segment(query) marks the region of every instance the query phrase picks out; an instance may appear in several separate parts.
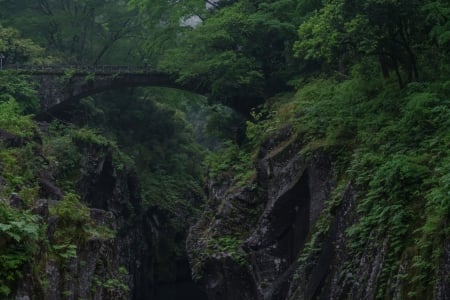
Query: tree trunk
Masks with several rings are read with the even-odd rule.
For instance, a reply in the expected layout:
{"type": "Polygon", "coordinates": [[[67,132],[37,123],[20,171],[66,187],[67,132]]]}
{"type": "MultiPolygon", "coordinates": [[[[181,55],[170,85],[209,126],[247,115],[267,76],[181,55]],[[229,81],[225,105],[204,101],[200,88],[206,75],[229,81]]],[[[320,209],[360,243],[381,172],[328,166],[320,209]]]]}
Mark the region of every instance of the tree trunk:
{"type": "Polygon", "coordinates": [[[385,79],[389,78],[389,71],[387,59],[385,55],[383,54],[379,54],[378,56],[380,65],[382,72],[383,76],[385,79]]]}
{"type": "Polygon", "coordinates": [[[400,89],[402,89],[404,88],[404,84],[402,79],[399,67],[397,60],[395,57],[392,57],[392,59],[395,71],[398,81],[398,82],[400,89]]]}

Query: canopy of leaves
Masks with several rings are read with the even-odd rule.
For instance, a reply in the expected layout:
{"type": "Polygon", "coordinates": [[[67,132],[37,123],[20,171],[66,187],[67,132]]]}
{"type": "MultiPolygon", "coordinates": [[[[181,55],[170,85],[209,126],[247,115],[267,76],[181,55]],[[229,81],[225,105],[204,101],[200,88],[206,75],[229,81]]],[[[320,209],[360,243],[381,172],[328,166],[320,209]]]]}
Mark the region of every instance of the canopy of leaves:
{"type": "Polygon", "coordinates": [[[10,63],[11,64],[29,62],[37,62],[42,59],[44,49],[36,44],[35,42],[30,39],[21,37],[20,32],[16,29],[8,27],[2,27],[0,24],[0,52],[3,56],[2,61],[3,65],[10,63]]]}
{"type": "Polygon", "coordinates": [[[96,64],[103,60],[112,59],[130,60],[130,53],[134,57],[138,56],[136,45],[136,40],[131,41],[133,37],[137,37],[139,25],[135,17],[136,13],[127,6],[127,1],[117,0],[113,1],[103,0],[92,0],[72,1],[50,0],[29,1],[25,0],[3,0],[0,15],[6,24],[21,29],[28,37],[32,37],[51,54],[66,62],[96,64]]]}
{"type": "MultiPolygon", "coordinates": [[[[201,22],[192,27],[180,25],[181,15],[190,16],[183,10],[184,6],[177,2],[172,5],[180,12],[171,24],[171,32],[158,33],[168,39],[173,38],[173,43],[167,44],[157,61],[159,67],[179,75],[179,80],[183,82],[192,82],[200,86],[206,87],[211,91],[210,100],[225,103],[237,109],[245,114],[249,113],[250,108],[260,103],[266,95],[275,93],[286,87],[285,83],[294,70],[295,64],[291,54],[291,47],[295,38],[296,22],[296,2],[289,0],[281,1],[264,1],[256,3],[252,1],[220,2],[220,7],[213,7],[208,10],[194,14],[200,16],[201,22]]],[[[142,15],[147,16],[148,11],[144,10],[142,15]]],[[[160,20],[156,15],[156,20],[160,20]]]]}
{"type": "Polygon", "coordinates": [[[431,44],[443,49],[443,45],[447,43],[449,6],[445,1],[437,1],[369,0],[361,1],[339,0],[337,1],[324,1],[322,9],[318,10],[300,25],[298,32],[299,38],[294,47],[297,56],[307,60],[314,60],[343,73],[349,72],[351,64],[362,61],[371,56],[377,57],[384,77],[389,77],[389,72],[395,72],[400,87],[404,87],[405,83],[420,79],[421,74],[418,65],[425,49],[431,44]]]}

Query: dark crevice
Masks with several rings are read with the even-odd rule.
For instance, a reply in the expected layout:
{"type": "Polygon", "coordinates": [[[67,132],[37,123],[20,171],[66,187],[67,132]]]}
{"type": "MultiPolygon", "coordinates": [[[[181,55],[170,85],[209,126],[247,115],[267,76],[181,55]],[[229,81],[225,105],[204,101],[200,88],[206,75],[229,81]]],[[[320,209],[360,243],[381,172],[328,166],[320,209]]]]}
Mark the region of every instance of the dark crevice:
{"type": "Polygon", "coordinates": [[[293,262],[296,258],[298,253],[303,246],[309,231],[310,198],[308,174],[306,170],[297,183],[288,192],[284,194],[278,202],[280,204],[273,210],[273,222],[274,228],[283,228],[277,239],[277,249],[283,258],[289,263],[293,262]]]}
{"type": "MultiPolygon", "coordinates": [[[[273,225],[278,226],[283,229],[276,238],[277,244],[274,255],[283,259],[290,267],[279,278],[287,278],[294,271],[296,264],[295,262],[299,253],[303,247],[309,232],[310,222],[310,213],[311,199],[309,185],[309,178],[308,171],[305,171],[295,185],[277,201],[278,206],[273,209],[273,225]]],[[[285,280],[276,280],[266,294],[267,299],[285,299],[289,289],[289,283],[285,280]]]]}

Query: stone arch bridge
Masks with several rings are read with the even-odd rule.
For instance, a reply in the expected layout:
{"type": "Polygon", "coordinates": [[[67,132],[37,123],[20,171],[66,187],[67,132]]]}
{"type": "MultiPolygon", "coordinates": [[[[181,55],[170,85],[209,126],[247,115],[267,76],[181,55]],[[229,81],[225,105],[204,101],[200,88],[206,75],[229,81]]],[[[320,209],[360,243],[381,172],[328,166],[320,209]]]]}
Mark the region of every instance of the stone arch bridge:
{"type": "Polygon", "coordinates": [[[41,120],[46,120],[51,119],[52,114],[62,109],[67,105],[82,98],[106,91],[131,87],[141,87],[145,86],[164,87],[178,89],[200,94],[205,94],[206,90],[191,84],[183,84],[177,83],[174,76],[164,72],[158,71],[151,67],[147,66],[118,66],[112,65],[92,66],[70,65],[9,65],[3,69],[15,71],[18,73],[29,75],[36,79],[39,85],[38,89],[41,105],[41,112],[37,114],[36,119],[41,120]]]}

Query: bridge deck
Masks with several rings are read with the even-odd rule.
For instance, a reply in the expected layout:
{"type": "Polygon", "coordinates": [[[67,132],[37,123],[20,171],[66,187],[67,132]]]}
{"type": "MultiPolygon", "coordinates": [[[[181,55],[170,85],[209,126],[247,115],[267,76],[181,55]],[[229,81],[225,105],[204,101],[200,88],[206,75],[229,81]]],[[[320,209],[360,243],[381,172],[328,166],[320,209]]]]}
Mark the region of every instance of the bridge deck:
{"type": "Polygon", "coordinates": [[[2,70],[15,70],[20,73],[29,74],[37,74],[35,75],[44,74],[78,74],[82,75],[93,74],[114,75],[115,74],[141,74],[158,73],[153,67],[149,66],[138,66],[116,65],[98,65],[94,66],[78,65],[29,65],[15,64],[13,65],[7,65],[3,66],[2,70]]]}

